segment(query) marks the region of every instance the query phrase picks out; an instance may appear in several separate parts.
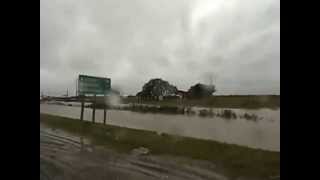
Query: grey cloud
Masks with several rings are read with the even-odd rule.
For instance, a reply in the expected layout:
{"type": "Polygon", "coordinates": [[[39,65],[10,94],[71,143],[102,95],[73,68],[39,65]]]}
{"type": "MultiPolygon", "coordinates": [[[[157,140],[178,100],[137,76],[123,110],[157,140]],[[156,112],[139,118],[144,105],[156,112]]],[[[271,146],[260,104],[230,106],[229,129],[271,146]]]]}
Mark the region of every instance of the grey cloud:
{"type": "Polygon", "coordinates": [[[183,89],[187,89],[192,85],[200,81],[207,83],[206,74],[214,73],[216,86],[221,94],[272,93],[280,94],[280,5],[278,0],[265,0],[261,1],[247,0],[212,1],[198,0],[193,1],[177,0],[152,1],[148,0],[132,0],[128,1],[120,0],[93,1],[75,0],[41,0],[40,8],[40,86],[42,90],[60,93],[67,89],[74,90],[76,77],[79,73],[100,76],[107,76],[112,78],[112,84],[126,94],[134,94],[141,89],[142,85],[151,78],[159,77],[165,79],[183,89]],[[203,12],[208,9],[208,14],[203,12]]]}

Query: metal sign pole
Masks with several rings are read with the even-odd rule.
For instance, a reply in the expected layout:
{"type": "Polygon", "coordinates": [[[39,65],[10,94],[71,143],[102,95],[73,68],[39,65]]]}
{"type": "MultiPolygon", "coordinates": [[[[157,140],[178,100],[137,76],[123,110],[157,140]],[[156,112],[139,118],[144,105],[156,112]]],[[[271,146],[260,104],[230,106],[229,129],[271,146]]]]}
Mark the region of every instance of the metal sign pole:
{"type": "Polygon", "coordinates": [[[95,123],[95,117],[96,103],[96,94],[94,94],[93,108],[92,115],[92,122],[95,123]]]}
{"type": "Polygon", "coordinates": [[[103,102],[104,106],[104,116],[103,123],[106,124],[106,94],[104,94],[104,104],[103,102]]]}
{"type": "Polygon", "coordinates": [[[84,97],[80,97],[81,101],[81,111],[80,120],[83,121],[84,105],[84,97]]]}

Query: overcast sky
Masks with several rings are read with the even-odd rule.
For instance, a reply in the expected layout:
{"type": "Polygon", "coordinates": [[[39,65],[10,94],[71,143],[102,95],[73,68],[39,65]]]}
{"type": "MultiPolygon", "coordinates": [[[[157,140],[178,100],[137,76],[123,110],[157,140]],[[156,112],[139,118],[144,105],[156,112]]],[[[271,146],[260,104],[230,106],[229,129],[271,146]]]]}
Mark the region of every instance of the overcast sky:
{"type": "Polygon", "coordinates": [[[150,78],[161,78],[168,81],[179,89],[186,90],[197,82],[210,83],[210,76],[218,90],[217,94],[280,94],[280,0],[89,0],[41,0],[40,4],[40,87],[43,92],[57,95],[65,92],[68,87],[70,93],[74,94],[78,74],[84,74],[111,78],[112,87],[119,89],[123,94],[136,94],[150,78]]]}

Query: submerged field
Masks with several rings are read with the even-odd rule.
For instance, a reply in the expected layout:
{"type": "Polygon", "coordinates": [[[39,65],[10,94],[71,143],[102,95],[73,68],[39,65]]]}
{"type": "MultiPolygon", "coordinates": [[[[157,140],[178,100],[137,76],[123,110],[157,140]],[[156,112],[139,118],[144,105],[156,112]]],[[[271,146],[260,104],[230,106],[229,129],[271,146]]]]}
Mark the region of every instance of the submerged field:
{"type": "Polygon", "coordinates": [[[216,164],[231,177],[249,177],[263,179],[267,179],[270,177],[278,176],[280,173],[280,153],[249,148],[240,146],[221,143],[215,141],[184,137],[165,134],[157,134],[156,132],[143,130],[138,130],[127,128],[108,125],[97,124],[93,124],[89,122],[82,122],[76,119],[65,118],[61,117],[43,114],[40,114],[40,122],[45,124],[53,128],[58,128],[74,134],[82,135],[90,139],[93,143],[117,150],[118,152],[127,153],[133,149],[139,147],[145,147],[151,150],[151,154],[182,156],[202,160],[207,160],[216,164]]]}

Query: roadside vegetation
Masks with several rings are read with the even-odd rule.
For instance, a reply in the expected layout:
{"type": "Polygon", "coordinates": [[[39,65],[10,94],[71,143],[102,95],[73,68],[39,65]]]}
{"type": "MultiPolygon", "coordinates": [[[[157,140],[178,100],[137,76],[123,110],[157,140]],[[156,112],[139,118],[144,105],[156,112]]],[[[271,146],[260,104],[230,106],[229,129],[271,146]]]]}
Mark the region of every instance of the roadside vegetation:
{"type": "Polygon", "coordinates": [[[195,106],[204,107],[227,108],[233,108],[254,109],[267,108],[272,109],[276,109],[280,108],[280,95],[235,95],[233,96],[214,96],[208,97],[201,99],[181,99],[183,100],[175,99],[165,99],[161,101],[152,100],[138,101],[138,98],[134,96],[125,98],[122,98],[122,102],[126,104],[131,103],[138,103],[158,105],[165,106],[195,106]]]}
{"type": "MultiPolygon", "coordinates": [[[[207,117],[211,118],[218,117],[226,119],[234,119],[241,118],[243,119],[255,121],[263,119],[262,117],[258,117],[256,114],[252,114],[246,113],[237,115],[233,110],[229,109],[224,109],[216,111],[213,110],[213,108],[203,108],[198,111],[200,112],[198,112],[194,110],[190,107],[180,106],[162,106],[158,105],[142,104],[132,104],[129,106],[122,106],[124,107],[116,106],[109,106],[108,108],[110,109],[121,110],[137,112],[142,113],[152,113],[171,114],[192,115],[197,115],[201,117],[207,117]]],[[[97,110],[98,109],[103,109],[103,104],[98,105],[100,104],[96,105],[97,110]]],[[[88,105],[87,107],[92,108],[92,105],[88,105]]]]}
{"type": "Polygon", "coordinates": [[[132,149],[140,147],[148,148],[151,152],[151,154],[159,155],[164,154],[178,156],[182,156],[202,160],[207,160],[213,162],[222,171],[234,178],[243,177],[265,179],[280,175],[280,153],[269,151],[222,143],[210,140],[205,140],[193,138],[176,136],[165,134],[159,134],[153,131],[139,130],[109,125],[97,124],[93,124],[90,122],[44,114],[40,114],[40,123],[43,123],[49,127],[61,129],[74,134],[84,136],[90,139],[92,143],[114,149],[122,153],[129,153],[132,149]]]}

